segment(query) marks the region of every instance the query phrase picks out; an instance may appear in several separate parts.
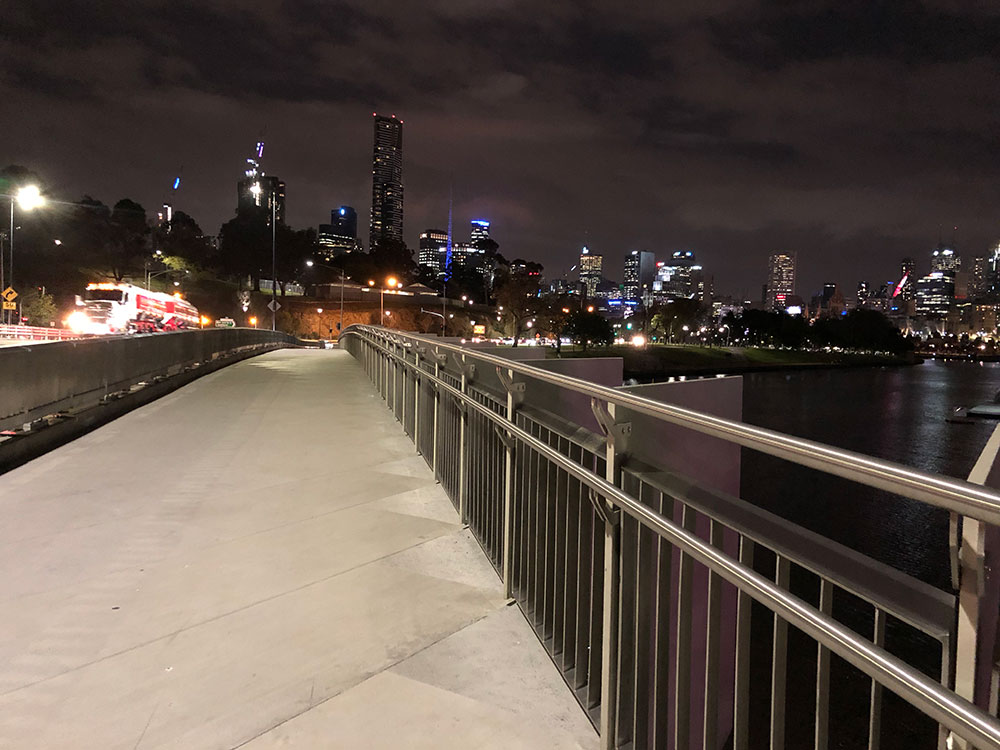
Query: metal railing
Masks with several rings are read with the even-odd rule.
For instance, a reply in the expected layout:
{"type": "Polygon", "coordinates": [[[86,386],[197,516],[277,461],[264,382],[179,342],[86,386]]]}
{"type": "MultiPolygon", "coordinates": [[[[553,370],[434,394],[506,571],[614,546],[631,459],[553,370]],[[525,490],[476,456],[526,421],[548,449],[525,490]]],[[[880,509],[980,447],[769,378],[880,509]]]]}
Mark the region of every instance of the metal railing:
{"type": "Polygon", "coordinates": [[[81,338],[81,334],[68,329],[61,328],[8,324],[0,324],[0,338],[7,339],[16,339],[26,341],[61,341],[81,338]]]}
{"type": "Polygon", "coordinates": [[[602,748],[722,748],[732,732],[732,748],[785,747],[788,710],[810,713],[811,745],[822,750],[830,739],[832,655],[839,657],[868,677],[867,687],[848,679],[852,696],[835,704],[867,716],[860,729],[843,726],[836,738],[844,746],[881,747],[885,687],[905,701],[894,715],[904,716],[919,745],[945,747],[947,731],[979,748],[1000,747],[1000,722],[948,688],[954,597],[929,591],[907,577],[854,554],[855,575],[829,567],[766,528],[780,522],[734,498],[724,498],[628,456],[629,427],[614,414],[637,413],[992,524],[1000,524],[1000,494],[985,488],[675,406],[423,336],[358,325],[346,331],[341,344],[357,358],[438,479],[500,575],[507,595],[515,600],[600,732],[602,748]],[[604,435],[598,435],[523,404],[525,389],[535,380],[588,396],[604,435]],[[908,628],[938,650],[939,672],[933,676],[886,650],[886,626],[893,632],[908,628]],[[864,609],[869,635],[832,617],[834,596],[864,609]],[[790,659],[795,680],[805,664],[812,675],[812,700],[787,694],[790,659]],[[815,605],[790,590],[792,576],[811,575],[819,586],[815,605]],[[790,647],[789,624],[810,639],[811,647],[790,647]],[[771,663],[760,669],[761,655],[771,663]]]}

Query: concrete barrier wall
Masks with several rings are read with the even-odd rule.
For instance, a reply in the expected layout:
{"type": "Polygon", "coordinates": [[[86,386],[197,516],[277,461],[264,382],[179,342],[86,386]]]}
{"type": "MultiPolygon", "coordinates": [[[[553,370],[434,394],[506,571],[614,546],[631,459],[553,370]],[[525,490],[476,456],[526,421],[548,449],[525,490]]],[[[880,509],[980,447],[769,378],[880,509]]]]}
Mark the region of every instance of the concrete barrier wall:
{"type": "Polygon", "coordinates": [[[159,376],[169,376],[196,365],[238,353],[296,345],[296,340],[286,334],[258,329],[230,328],[125,336],[101,337],[59,342],[45,342],[0,348],[0,429],[9,429],[49,414],[98,401],[106,395],[159,376]]]}

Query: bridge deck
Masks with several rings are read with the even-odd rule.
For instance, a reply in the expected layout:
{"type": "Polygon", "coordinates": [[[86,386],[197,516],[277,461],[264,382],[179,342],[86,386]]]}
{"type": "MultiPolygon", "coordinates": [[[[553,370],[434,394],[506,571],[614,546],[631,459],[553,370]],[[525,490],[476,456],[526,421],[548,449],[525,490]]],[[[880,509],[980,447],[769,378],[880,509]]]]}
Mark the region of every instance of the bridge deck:
{"type": "Polygon", "coordinates": [[[0,748],[196,748],[597,747],[597,737],[517,610],[504,605],[500,583],[423,462],[346,351],[278,351],[225,368],[0,478],[0,748]]]}

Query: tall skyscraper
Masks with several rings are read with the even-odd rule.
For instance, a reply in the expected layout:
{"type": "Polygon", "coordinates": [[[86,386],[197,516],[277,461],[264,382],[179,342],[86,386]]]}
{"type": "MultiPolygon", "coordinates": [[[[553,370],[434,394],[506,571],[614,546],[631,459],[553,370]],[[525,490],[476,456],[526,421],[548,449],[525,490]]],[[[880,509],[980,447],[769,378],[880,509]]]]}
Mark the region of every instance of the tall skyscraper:
{"type": "Polygon", "coordinates": [[[987,256],[987,287],[986,294],[994,297],[1000,296],[1000,242],[989,249],[987,256]]]}
{"type": "Polygon", "coordinates": [[[768,309],[784,311],[787,306],[787,300],[794,295],[795,279],[795,255],[788,253],[774,253],[769,257],[768,270],[767,292],[765,301],[768,309]]]}
{"type": "Polygon", "coordinates": [[[592,298],[596,295],[597,288],[601,281],[603,276],[603,255],[591,253],[588,247],[584,246],[581,252],[579,264],[579,278],[582,285],[584,286],[586,295],[592,298]]]}
{"type": "Polygon", "coordinates": [[[404,122],[393,115],[388,117],[374,113],[374,136],[372,173],[373,179],[369,250],[374,250],[379,243],[385,240],[403,241],[402,128],[404,122]]]}
{"type": "Polygon", "coordinates": [[[334,256],[357,251],[361,249],[357,239],[357,215],[355,209],[349,206],[342,206],[331,211],[331,224],[320,224],[318,235],[318,244],[321,252],[325,257],[330,258],[334,256]]]}
{"type": "Polygon", "coordinates": [[[983,297],[989,292],[989,271],[988,260],[986,256],[977,256],[973,258],[969,282],[968,296],[974,299],[978,299],[983,297]]]}
{"type": "Polygon", "coordinates": [[[269,226],[273,215],[279,225],[285,223],[285,183],[274,176],[266,175],[261,166],[264,143],[257,141],[253,156],[246,159],[243,179],[238,181],[237,189],[238,193],[237,216],[249,216],[260,215],[269,226]]]}
{"type": "Polygon", "coordinates": [[[642,300],[644,292],[652,289],[652,285],[656,275],[655,255],[651,252],[634,250],[625,256],[625,260],[623,280],[623,293],[626,300],[638,302],[642,300]]]}
{"type": "Polygon", "coordinates": [[[490,239],[490,222],[486,220],[477,219],[471,221],[470,243],[477,246],[480,241],[490,239]]]}
{"type": "Polygon", "coordinates": [[[419,265],[427,266],[434,270],[439,276],[444,274],[448,247],[448,232],[437,229],[428,229],[419,234],[419,242],[418,261],[419,265]]]}
{"type": "Polygon", "coordinates": [[[953,248],[943,244],[939,243],[931,253],[931,271],[957,272],[961,266],[961,260],[957,251],[953,248]]]}
{"type": "Polygon", "coordinates": [[[660,300],[667,301],[684,298],[690,298],[702,300],[704,296],[704,278],[702,266],[697,263],[694,251],[675,251],[668,262],[658,263],[656,269],[656,277],[653,283],[653,297],[660,300]]]}

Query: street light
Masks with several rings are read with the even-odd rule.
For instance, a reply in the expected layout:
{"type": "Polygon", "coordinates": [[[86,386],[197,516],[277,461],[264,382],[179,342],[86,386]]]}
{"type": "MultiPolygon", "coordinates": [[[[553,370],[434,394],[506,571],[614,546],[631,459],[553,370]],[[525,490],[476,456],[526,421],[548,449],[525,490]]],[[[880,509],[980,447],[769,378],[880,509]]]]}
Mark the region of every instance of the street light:
{"type": "MultiPolygon", "coordinates": [[[[395,277],[391,276],[386,279],[385,284],[380,289],[380,322],[385,320],[386,312],[384,309],[384,293],[386,285],[395,289],[397,282],[401,288],[402,283],[397,281],[395,277]]],[[[374,284],[374,281],[369,281],[370,286],[374,284]]]]}
{"type": "MultiPolygon", "coordinates": [[[[339,268],[316,262],[312,260],[307,260],[306,263],[307,267],[320,266],[333,270],[338,270],[341,276],[340,291],[340,322],[338,328],[338,332],[343,332],[344,312],[344,292],[345,276],[343,268],[339,268]]],[[[373,285],[372,280],[368,284],[373,285]]]]}
{"type": "MultiPolygon", "coordinates": [[[[5,284],[2,254],[0,252],[0,288],[5,288],[14,284],[13,269],[14,234],[14,209],[15,203],[24,211],[31,211],[44,205],[46,201],[37,185],[28,185],[19,188],[15,194],[3,194],[9,199],[10,205],[9,263],[9,270],[5,284]]],[[[6,311],[3,316],[6,317],[6,311]]]]}

